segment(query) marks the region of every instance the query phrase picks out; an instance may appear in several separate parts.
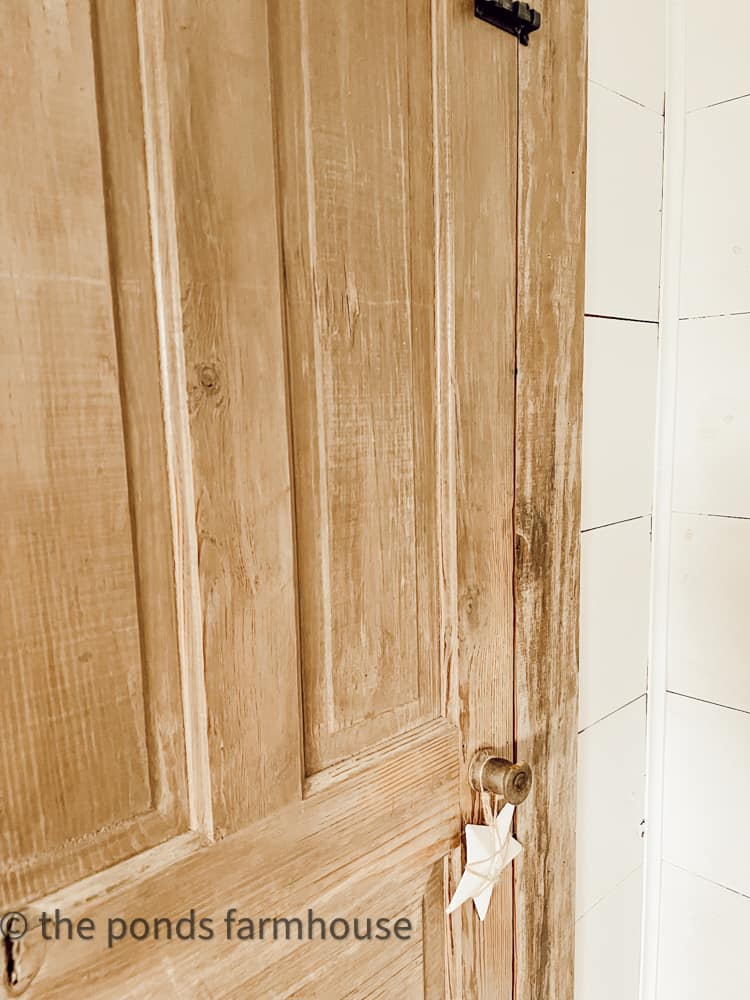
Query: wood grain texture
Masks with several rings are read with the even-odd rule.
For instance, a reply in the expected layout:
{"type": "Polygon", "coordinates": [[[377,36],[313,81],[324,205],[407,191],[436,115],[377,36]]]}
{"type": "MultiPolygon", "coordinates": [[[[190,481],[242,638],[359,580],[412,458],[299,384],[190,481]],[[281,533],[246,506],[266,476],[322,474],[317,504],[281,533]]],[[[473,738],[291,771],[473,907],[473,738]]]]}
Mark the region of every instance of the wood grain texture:
{"type": "MultiPolygon", "coordinates": [[[[162,5],[137,3],[132,10],[136,22],[143,115],[143,136],[146,158],[152,263],[160,357],[163,415],[167,460],[167,474],[171,519],[171,545],[174,567],[177,639],[180,663],[190,826],[209,839],[214,835],[213,805],[208,744],[208,722],[196,521],[185,365],[184,339],[175,211],[175,198],[162,5]]],[[[111,20],[112,6],[108,4],[106,20],[111,20]]],[[[102,50],[102,62],[108,53],[102,50]]]]}
{"type": "Polygon", "coordinates": [[[178,0],[164,5],[165,63],[168,86],[176,227],[195,496],[195,512],[202,609],[213,808],[216,833],[221,837],[301,795],[301,765],[295,592],[284,352],[282,339],[266,11],[262,0],[216,4],[178,0]]]}
{"type": "Polygon", "coordinates": [[[438,713],[436,624],[434,386],[434,288],[432,134],[423,124],[431,120],[430,22],[428,0],[405,4],[384,0],[363,4],[326,0],[301,4],[287,0],[269,5],[276,122],[285,309],[290,365],[306,772],[310,774],[438,713]]]}
{"type": "MultiPolygon", "coordinates": [[[[150,553],[143,548],[164,514],[159,394],[153,318],[138,314],[140,289],[131,284],[132,298],[118,294],[133,276],[127,262],[127,241],[147,238],[147,218],[108,217],[104,189],[107,172],[124,166],[110,143],[103,148],[101,130],[118,121],[138,130],[127,106],[98,105],[89,4],[56,2],[47,5],[3,4],[2,36],[16,41],[0,75],[8,150],[3,162],[2,251],[0,263],[2,454],[0,575],[4,616],[0,650],[5,688],[0,710],[3,753],[0,809],[3,813],[1,894],[6,901],[21,900],[115,862],[176,832],[186,821],[178,672],[169,634],[157,641],[159,602],[150,599],[164,587],[164,611],[169,625],[169,552],[150,553]],[[134,354],[157,374],[136,387],[134,354]]],[[[118,173],[124,198],[135,198],[142,161],[118,173]]],[[[117,53],[112,72],[121,72],[128,53],[117,53]]]]}
{"type": "Polygon", "coordinates": [[[447,858],[442,858],[432,868],[422,900],[421,924],[422,928],[422,968],[423,974],[422,993],[415,992],[415,996],[423,996],[425,1000],[444,1000],[448,995],[449,980],[445,908],[448,904],[447,885],[447,858]]]}
{"type": "Polygon", "coordinates": [[[535,769],[531,796],[518,811],[517,836],[525,846],[517,867],[516,934],[516,1000],[573,1000],[575,851],[580,450],[583,318],[586,99],[585,0],[563,5],[542,5],[542,27],[519,57],[519,101],[519,267],[517,352],[516,531],[516,664],[517,754],[535,769]]]}
{"type": "Polygon", "coordinates": [[[342,903],[347,912],[354,914],[376,914],[392,920],[400,918],[410,921],[411,929],[408,941],[394,938],[384,941],[362,943],[346,939],[339,941],[327,939],[318,943],[314,963],[304,948],[297,950],[244,984],[235,996],[270,996],[300,1000],[360,1000],[377,997],[386,1000],[397,996],[420,997],[422,988],[423,946],[422,908],[426,879],[424,871],[409,871],[401,882],[396,880],[385,886],[366,878],[358,883],[356,903],[342,903]]]}
{"type": "MultiPolygon", "coordinates": [[[[305,915],[308,907],[329,918],[370,912],[412,912],[412,905],[425,896],[432,867],[460,836],[457,797],[459,755],[457,733],[453,727],[441,720],[405,751],[373,757],[369,769],[182,860],[67,911],[88,916],[105,928],[107,916],[179,916],[190,909],[215,918],[217,927],[229,906],[248,916],[305,915]]],[[[216,983],[221,983],[221,996],[265,996],[276,975],[283,984],[287,968],[298,971],[288,984],[298,989],[311,976],[310,945],[304,941],[269,941],[242,948],[218,934],[212,942],[124,940],[116,948],[108,949],[105,935],[93,941],[51,942],[43,968],[26,996],[80,997],[82,989],[99,1000],[170,996],[216,996],[216,983]],[[247,983],[261,984],[265,989],[247,990],[247,983]]],[[[422,967],[405,941],[401,981],[422,983],[422,967]]],[[[365,960],[378,965],[376,954],[365,960]]]]}
{"type": "MultiPolygon", "coordinates": [[[[473,4],[454,2],[448,4],[448,116],[450,160],[452,284],[455,363],[454,373],[457,640],[449,707],[461,731],[465,775],[473,753],[484,745],[510,756],[513,750],[513,541],[516,230],[516,42],[473,17],[473,4]]],[[[490,1000],[512,996],[513,881],[509,871],[497,887],[486,920],[481,924],[470,906],[462,907],[450,920],[453,970],[452,995],[490,1000]]],[[[479,804],[465,780],[461,788],[464,822],[476,822],[479,804]]]]}
{"type": "Polygon", "coordinates": [[[112,298],[117,332],[118,362],[134,552],[136,567],[141,649],[144,666],[146,724],[153,807],[165,816],[174,815],[181,829],[185,827],[188,805],[173,548],[165,433],[163,419],[156,303],[150,233],[147,177],[136,18],[132,5],[100,3],[92,4],[92,30],[112,298]]]}
{"type": "Polygon", "coordinates": [[[10,622],[10,677],[35,664],[31,685],[12,685],[0,709],[33,791],[22,801],[13,754],[0,767],[9,809],[40,840],[2,888],[24,898],[70,880],[142,851],[118,868],[58,893],[68,915],[177,918],[191,909],[219,920],[231,905],[256,918],[323,908],[328,915],[411,913],[420,934],[405,946],[368,950],[350,942],[272,942],[239,950],[236,942],[74,941],[52,945],[31,997],[326,996],[345,978],[348,995],[511,999],[564,1000],[572,998],[573,850],[583,183],[583,11],[551,12],[528,50],[474,17],[472,0],[278,0],[136,0],[134,4],[57,0],[27,9],[17,0],[7,7],[13,34],[26,33],[12,70],[0,76],[22,145],[10,151],[3,207],[9,229],[0,276],[7,365],[0,380],[12,432],[0,439],[12,476],[0,486],[11,542],[0,550],[10,622]],[[503,878],[483,925],[467,905],[446,923],[443,907],[462,870],[461,825],[480,815],[465,774],[473,750],[486,745],[533,763],[536,786],[518,815],[524,860],[503,878]],[[95,795],[84,823],[79,792],[72,815],[82,830],[48,846],[45,810],[70,820],[62,795],[81,775],[62,773],[75,748],[95,795]],[[106,668],[57,669],[58,655],[88,652],[91,627],[106,668]],[[146,849],[187,824],[220,840],[203,851],[192,834],[146,849]],[[32,735],[50,728],[64,749],[61,763],[32,735]],[[181,751],[180,690],[187,723],[187,754],[181,751]],[[88,834],[101,813],[103,837],[88,834]],[[39,132],[43,154],[27,144],[39,132]],[[38,184],[24,184],[28,163],[38,184]]]}

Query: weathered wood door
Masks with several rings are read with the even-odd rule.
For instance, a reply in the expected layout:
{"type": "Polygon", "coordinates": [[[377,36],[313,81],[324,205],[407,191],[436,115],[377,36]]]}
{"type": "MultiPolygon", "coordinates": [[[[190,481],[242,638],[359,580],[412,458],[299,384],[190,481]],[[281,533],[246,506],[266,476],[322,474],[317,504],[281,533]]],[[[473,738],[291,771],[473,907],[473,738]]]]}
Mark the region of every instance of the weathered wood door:
{"type": "Polygon", "coordinates": [[[582,301],[583,1],[541,5],[543,23],[528,47],[474,17],[471,0],[7,0],[0,6],[3,128],[0,300],[0,412],[1,912],[22,911],[30,926],[5,918],[4,988],[32,998],[430,997],[570,1000],[572,982],[578,455],[582,301]],[[516,822],[525,852],[498,887],[484,925],[468,905],[446,921],[444,905],[461,871],[461,825],[479,813],[466,777],[469,758],[482,745],[532,763],[536,783],[516,822]],[[353,918],[387,921],[381,940],[355,940],[353,918]],[[239,921],[252,919],[254,940],[243,940],[239,921]],[[38,927],[39,913],[65,919],[38,927]]]}

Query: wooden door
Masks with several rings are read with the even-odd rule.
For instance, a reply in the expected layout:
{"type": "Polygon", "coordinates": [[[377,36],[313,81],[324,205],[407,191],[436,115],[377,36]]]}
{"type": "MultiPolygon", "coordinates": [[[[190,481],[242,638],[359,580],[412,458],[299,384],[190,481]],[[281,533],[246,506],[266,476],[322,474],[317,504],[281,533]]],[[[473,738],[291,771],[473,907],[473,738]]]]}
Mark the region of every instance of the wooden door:
{"type": "Polygon", "coordinates": [[[568,1000],[572,995],[578,501],[585,61],[583,2],[542,6],[542,28],[527,47],[473,16],[471,0],[44,0],[8,0],[0,9],[4,124],[0,286],[1,622],[0,913],[21,912],[29,927],[4,919],[5,991],[30,997],[457,998],[568,1000]],[[473,751],[485,746],[532,763],[535,788],[516,819],[525,854],[504,875],[483,925],[468,905],[447,920],[443,912],[462,867],[462,825],[480,814],[466,774],[473,751]],[[356,940],[353,918],[385,921],[380,940],[356,940]],[[247,917],[255,938],[238,939],[247,917]]]}

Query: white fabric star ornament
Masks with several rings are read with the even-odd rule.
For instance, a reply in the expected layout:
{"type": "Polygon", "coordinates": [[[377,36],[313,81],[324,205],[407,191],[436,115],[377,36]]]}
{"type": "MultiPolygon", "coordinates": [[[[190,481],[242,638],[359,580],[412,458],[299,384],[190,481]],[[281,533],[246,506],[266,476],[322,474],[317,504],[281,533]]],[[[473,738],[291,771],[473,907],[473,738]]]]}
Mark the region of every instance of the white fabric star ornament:
{"type": "Polygon", "coordinates": [[[467,825],[465,829],[466,837],[466,865],[459,883],[445,912],[450,913],[472,898],[480,920],[484,920],[488,909],[493,890],[502,872],[522,851],[522,845],[510,834],[515,806],[507,803],[488,825],[467,825]]]}

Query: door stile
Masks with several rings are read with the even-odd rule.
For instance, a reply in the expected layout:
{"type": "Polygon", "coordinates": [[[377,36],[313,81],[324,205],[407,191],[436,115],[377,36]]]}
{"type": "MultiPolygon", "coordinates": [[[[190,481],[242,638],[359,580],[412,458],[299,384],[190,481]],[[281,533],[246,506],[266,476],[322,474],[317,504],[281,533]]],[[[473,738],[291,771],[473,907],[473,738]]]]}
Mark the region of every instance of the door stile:
{"type": "MultiPolygon", "coordinates": [[[[447,334],[450,373],[440,379],[445,389],[444,407],[451,444],[443,489],[455,532],[455,595],[451,595],[455,627],[443,632],[450,650],[447,711],[460,730],[462,749],[460,800],[463,824],[480,820],[479,800],[468,784],[468,765],[475,751],[487,745],[511,757],[514,731],[513,662],[513,477],[516,245],[517,46],[474,16],[473,5],[451,2],[437,7],[436,25],[437,77],[444,73],[445,83],[435,89],[446,103],[442,115],[446,136],[447,218],[443,287],[448,286],[442,322],[447,334]]],[[[448,933],[451,996],[491,1000],[512,995],[513,876],[509,870],[496,888],[487,918],[482,924],[468,905],[451,915],[448,933]]],[[[451,892],[460,876],[463,855],[460,846],[451,856],[451,892]]]]}
{"type": "Polygon", "coordinates": [[[543,7],[541,29],[519,56],[519,178],[516,490],[516,564],[515,568],[517,755],[531,764],[535,774],[530,796],[518,813],[517,834],[525,849],[516,864],[515,1000],[572,1000],[574,961],[579,550],[580,462],[582,380],[586,117],[586,0],[543,7]]]}

